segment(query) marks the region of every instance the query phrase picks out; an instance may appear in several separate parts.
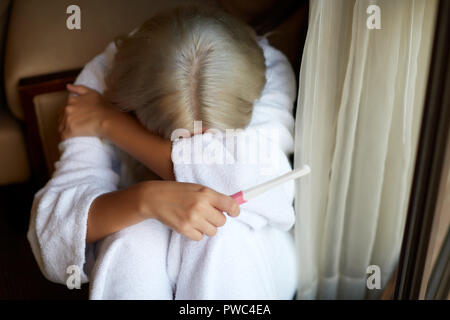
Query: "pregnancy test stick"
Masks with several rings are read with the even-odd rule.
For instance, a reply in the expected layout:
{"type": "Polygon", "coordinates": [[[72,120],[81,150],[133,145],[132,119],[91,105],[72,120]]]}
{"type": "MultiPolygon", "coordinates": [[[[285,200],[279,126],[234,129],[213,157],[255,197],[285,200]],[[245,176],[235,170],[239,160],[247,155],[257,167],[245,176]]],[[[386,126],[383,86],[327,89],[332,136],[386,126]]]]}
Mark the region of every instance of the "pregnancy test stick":
{"type": "Polygon", "coordinates": [[[240,191],[230,196],[237,201],[239,205],[244,203],[257,196],[281,184],[290,180],[296,179],[306,175],[310,173],[311,169],[308,165],[304,165],[302,168],[296,169],[292,171],[274,179],[251,188],[243,191],[240,191]]]}

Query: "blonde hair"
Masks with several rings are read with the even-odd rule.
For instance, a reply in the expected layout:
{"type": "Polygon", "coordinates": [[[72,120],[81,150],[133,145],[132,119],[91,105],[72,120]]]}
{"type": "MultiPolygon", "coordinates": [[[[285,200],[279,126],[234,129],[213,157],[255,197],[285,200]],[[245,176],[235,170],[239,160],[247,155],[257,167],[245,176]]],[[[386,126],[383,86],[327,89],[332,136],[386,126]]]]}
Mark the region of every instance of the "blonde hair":
{"type": "Polygon", "coordinates": [[[222,11],[198,6],[182,6],[170,11],[158,14],[144,23],[135,33],[127,37],[122,37],[115,41],[118,49],[112,67],[106,78],[107,89],[105,95],[112,104],[125,111],[134,111],[139,120],[150,130],[168,138],[176,128],[185,128],[192,133],[194,120],[201,120],[203,128],[215,128],[221,130],[246,127],[250,122],[254,101],[259,98],[265,83],[265,64],[263,52],[257,43],[256,34],[250,27],[222,11]]]}

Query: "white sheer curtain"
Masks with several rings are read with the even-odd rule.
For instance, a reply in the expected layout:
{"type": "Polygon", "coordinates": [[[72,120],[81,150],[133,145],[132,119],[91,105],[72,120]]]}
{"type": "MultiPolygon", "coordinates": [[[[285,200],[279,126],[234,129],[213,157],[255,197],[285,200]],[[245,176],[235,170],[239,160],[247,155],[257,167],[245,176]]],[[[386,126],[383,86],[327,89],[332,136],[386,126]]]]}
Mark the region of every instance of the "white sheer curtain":
{"type": "Polygon", "coordinates": [[[381,286],[385,286],[397,264],[403,232],[421,117],[434,29],[437,1],[431,0],[311,0],[309,27],[300,71],[298,105],[296,120],[296,136],[295,167],[309,163],[313,173],[298,181],[295,205],[297,214],[295,235],[298,254],[298,299],[353,299],[376,298],[383,290],[367,290],[366,283],[368,265],[378,265],[381,270],[381,286]],[[366,22],[371,14],[366,11],[371,4],[380,7],[381,29],[369,29],[366,22]]]}

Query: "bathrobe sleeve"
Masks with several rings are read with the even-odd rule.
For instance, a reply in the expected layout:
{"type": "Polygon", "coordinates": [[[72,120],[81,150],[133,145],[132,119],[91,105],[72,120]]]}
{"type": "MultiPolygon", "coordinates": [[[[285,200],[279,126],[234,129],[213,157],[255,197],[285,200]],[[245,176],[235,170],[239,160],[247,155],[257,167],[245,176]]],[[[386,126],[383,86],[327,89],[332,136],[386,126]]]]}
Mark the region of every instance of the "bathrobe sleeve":
{"type": "MultiPolygon", "coordinates": [[[[294,141],[293,137],[294,121],[292,113],[296,90],[295,77],[291,66],[286,57],[279,51],[272,47],[263,39],[260,44],[264,51],[266,66],[266,84],[259,100],[255,102],[251,123],[248,128],[241,132],[235,131],[226,135],[219,132],[196,135],[187,139],[179,139],[173,143],[172,158],[176,180],[182,182],[200,183],[225,194],[232,194],[270,180],[291,170],[291,166],[288,157],[293,151],[294,141]]],[[[293,207],[294,189],[294,183],[290,181],[255,198],[241,206],[241,214],[237,219],[255,230],[268,224],[283,230],[288,230],[293,226],[295,219],[293,207]]]]}
{"type": "MultiPolygon", "coordinates": [[[[118,171],[119,161],[115,150],[112,145],[102,141],[96,137],[74,137],[61,142],[59,146],[61,157],[55,165],[55,170],[52,177],[44,187],[36,193],[32,206],[29,229],[27,235],[32,251],[39,266],[45,277],[52,281],[64,284],[75,269],[66,269],[70,266],[77,266],[82,284],[87,282],[89,270],[94,262],[93,245],[86,245],[87,218],[90,206],[94,199],[105,193],[117,190],[119,179],[118,171]]],[[[115,47],[109,45],[105,52],[95,58],[87,64],[76,80],[76,84],[82,84],[103,93],[104,87],[104,73],[114,54],[115,47]]]]}

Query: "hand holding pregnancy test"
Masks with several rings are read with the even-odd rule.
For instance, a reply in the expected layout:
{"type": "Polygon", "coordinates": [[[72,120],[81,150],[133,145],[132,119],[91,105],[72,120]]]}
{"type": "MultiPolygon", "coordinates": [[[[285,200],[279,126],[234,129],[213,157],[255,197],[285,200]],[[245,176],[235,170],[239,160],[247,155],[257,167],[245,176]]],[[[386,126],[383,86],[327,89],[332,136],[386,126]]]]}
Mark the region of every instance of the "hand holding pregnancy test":
{"type": "Polygon", "coordinates": [[[307,164],[302,167],[294,170],[281,176],[246,190],[238,192],[230,196],[240,205],[261,194],[290,180],[297,179],[306,175],[310,173],[311,169],[307,164]]]}

